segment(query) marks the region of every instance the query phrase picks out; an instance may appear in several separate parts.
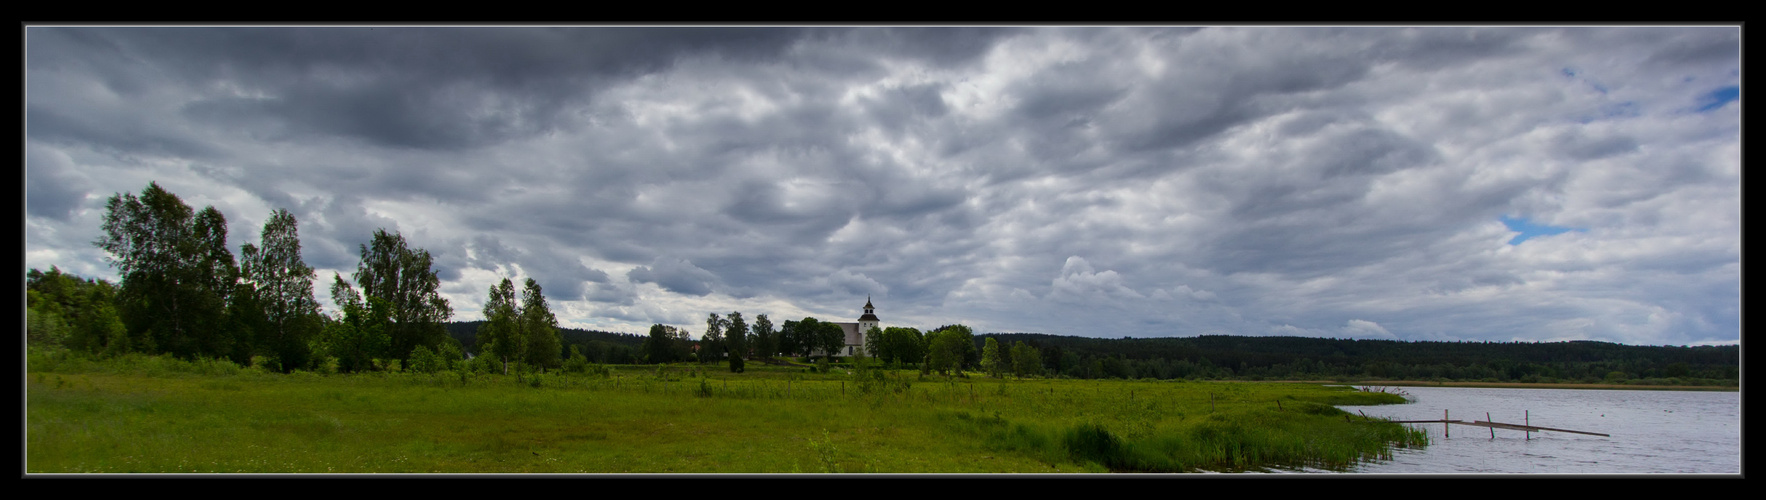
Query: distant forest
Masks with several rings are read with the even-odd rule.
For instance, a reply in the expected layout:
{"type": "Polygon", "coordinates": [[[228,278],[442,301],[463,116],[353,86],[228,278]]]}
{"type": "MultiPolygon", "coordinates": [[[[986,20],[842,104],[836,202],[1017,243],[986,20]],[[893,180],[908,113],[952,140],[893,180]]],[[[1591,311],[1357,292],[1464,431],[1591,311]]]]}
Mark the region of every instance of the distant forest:
{"type": "MultiPolygon", "coordinates": [[[[977,351],[989,336],[1004,346],[1023,341],[1042,354],[1044,375],[1073,378],[1301,380],[1421,380],[1515,382],[1619,383],[1655,385],[1737,385],[1739,381],[1739,346],[1633,346],[1595,341],[1535,343],[1517,342],[1456,342],[1367,340],[1291,337],[1208,336],[1173,338],[1099,338],[1026,333],[975,334],[977,351]]],[[[577,329],[560,327],[566,352],[573,344],[593,363],[642,364],[643,335],[577,329]]],[[[448,322],[450,335],[472,351],[479,322],[448,322]]]]}
{"type": "Polygon", "coordinates": [[[1047,372],[1078,378],[1353,380],[1421,380],[1510,382],[1622,383],[1660,385],[1737,385],[1739,381],[1739,346],[1634,346],[1594,341],[1536,343],[1520,342],[1452,342],[1331,339],[1296,337],[1205,336],[1180,338],[1133,338],[1113,339],[1016,333],[977,335],[996,338],[1000,343],[1025,342],[1041,350],[1047,372]]]}
{"type": "MultiPolygon", "coordinates": [[[[567,358],[572,346],[576,346],[590,362],[620,364],[638,364],[644,362],[640,349],[646,337],[641,335],[619,333],[558,327],[563,339],[562,348],[563,353],[567,358]]],[[[470,353],[477,354],[476,335],[484,321],[471,321],[469,322],[450,322],[445,325],[449,335],[456,340],[470,353]]]]}

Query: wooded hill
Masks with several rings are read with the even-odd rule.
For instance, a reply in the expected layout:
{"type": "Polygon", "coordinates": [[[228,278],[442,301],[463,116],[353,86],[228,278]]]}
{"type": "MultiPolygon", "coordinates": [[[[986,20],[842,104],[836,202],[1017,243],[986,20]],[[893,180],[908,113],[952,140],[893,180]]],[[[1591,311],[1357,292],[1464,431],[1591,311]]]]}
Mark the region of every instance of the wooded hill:
{"type": "MultiPolygon", "coordinates": [[[[1193,337],[1115,339],[1028,333],[975,334],[978,353],[989,336],[1004,346],[1023,341],[1041,351],[1044,375],[1077,378],[1227,379],[1438,380],[1512,382],[1601,382],[1676,385],[1735,385],[1739,383],[1740,346],[1635,346],[1595,341],[1543,342],[1454,342],[1205,335],[1193,337]]],[[[566,352],[574,344],[593,363],[642,363],[643,335],[561,328],[566,352]]],[[[449,334],[472,352],[479,321],[447,323],[449,334]]]]}
{"type": "MultiPolygon", "coordinates": [[[[576,346],[589,361],[599,363],[634,364],[643,362],[639,350],[646,337],[641,335],[558,327],[563,339],[562,347],[564,355],[567,359],[572,345],[576,346]]],[[[460,343],[466,352],[477,354],[476,341],[477,331],[484,321],[472,321],[468,322],[450,322],[445,325],[449,335],[460,343]]]]}
{"type": "Polygon", "coordinates": [[[1023,341],[1041,349],[1047,371],[1080,378],[1221,378],[1258,379],[1363,378],[1397,380],[1469,380],[1515,382],[1616,382],[1709,385],[1735,385],[1739,380],[1739,346],[1634,346],[1594,341],[1533,343],[1523,342],[1451,342],[1371,340],[1282,337],[1207,336],[1174,338],[1132,338],[1112,339],[1021,333],[976,335],[977,340],[994,336],[1002,345],[1023,341]]]}

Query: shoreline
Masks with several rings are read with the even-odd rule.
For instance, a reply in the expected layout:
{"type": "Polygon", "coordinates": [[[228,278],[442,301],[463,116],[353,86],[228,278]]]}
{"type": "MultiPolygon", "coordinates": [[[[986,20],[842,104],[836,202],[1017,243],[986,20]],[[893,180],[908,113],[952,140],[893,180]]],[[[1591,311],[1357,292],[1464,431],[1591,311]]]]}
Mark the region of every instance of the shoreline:
{"type": "Polygon", "coordinates": [[[1360,386],[1425,387],[1515,388],[1528,389],[1588,389],[1611,390],[1662,390],[1685,391],[1718,391],[1739,392],[1739,387],[1713,386],[1651,385],[1564,383],[1483,382],[1470,381],[1401,381],[1367,381],[1353,382],[1331,381],[1283,381],[1294,383],[1309,383],[1360,386]]]}

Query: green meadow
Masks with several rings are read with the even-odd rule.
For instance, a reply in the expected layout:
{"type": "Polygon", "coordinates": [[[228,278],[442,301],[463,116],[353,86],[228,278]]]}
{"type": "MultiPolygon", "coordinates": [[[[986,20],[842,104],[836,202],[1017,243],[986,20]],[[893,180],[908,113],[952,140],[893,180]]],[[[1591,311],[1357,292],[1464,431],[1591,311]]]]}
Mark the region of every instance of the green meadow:
{"type": "Polygon", "coordinates": [[[1294,465],[1335,468],[1389,455],[1394,447],[1427,445],[1423,434],[1395,424],[1353,418],[1330,405],[1403,403],[1401,396],[1313,384],[1228,382],[1025,379],[924,375],[911,370],[839,369],[817,374],[805,367],[752,364],[739,375],[712,365],[612,366],[587,373],[507,375],[379,372],[360,374],[273,373],[220,361],[191,362],[134,354],[97,362],[63,354],[30,354],[26,379],[26,472],[31,473],[1025,473],[1240,471],[1294,465]]]}

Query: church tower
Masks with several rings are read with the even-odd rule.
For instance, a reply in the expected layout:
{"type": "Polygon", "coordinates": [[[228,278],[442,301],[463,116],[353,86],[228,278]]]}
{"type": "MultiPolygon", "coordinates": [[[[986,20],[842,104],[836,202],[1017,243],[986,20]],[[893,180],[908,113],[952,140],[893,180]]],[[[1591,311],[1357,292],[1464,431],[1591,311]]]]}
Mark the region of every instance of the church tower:
{"type": "Polygon", "coordinates": [[[858,318],[858,328],[860,335],[860,345],[864,345],[863,337],[872,327],[879,327],[879,318],[874,315],[874,308],[868,295],[867,301],[864,307],[864,314],[858,318]]]}

